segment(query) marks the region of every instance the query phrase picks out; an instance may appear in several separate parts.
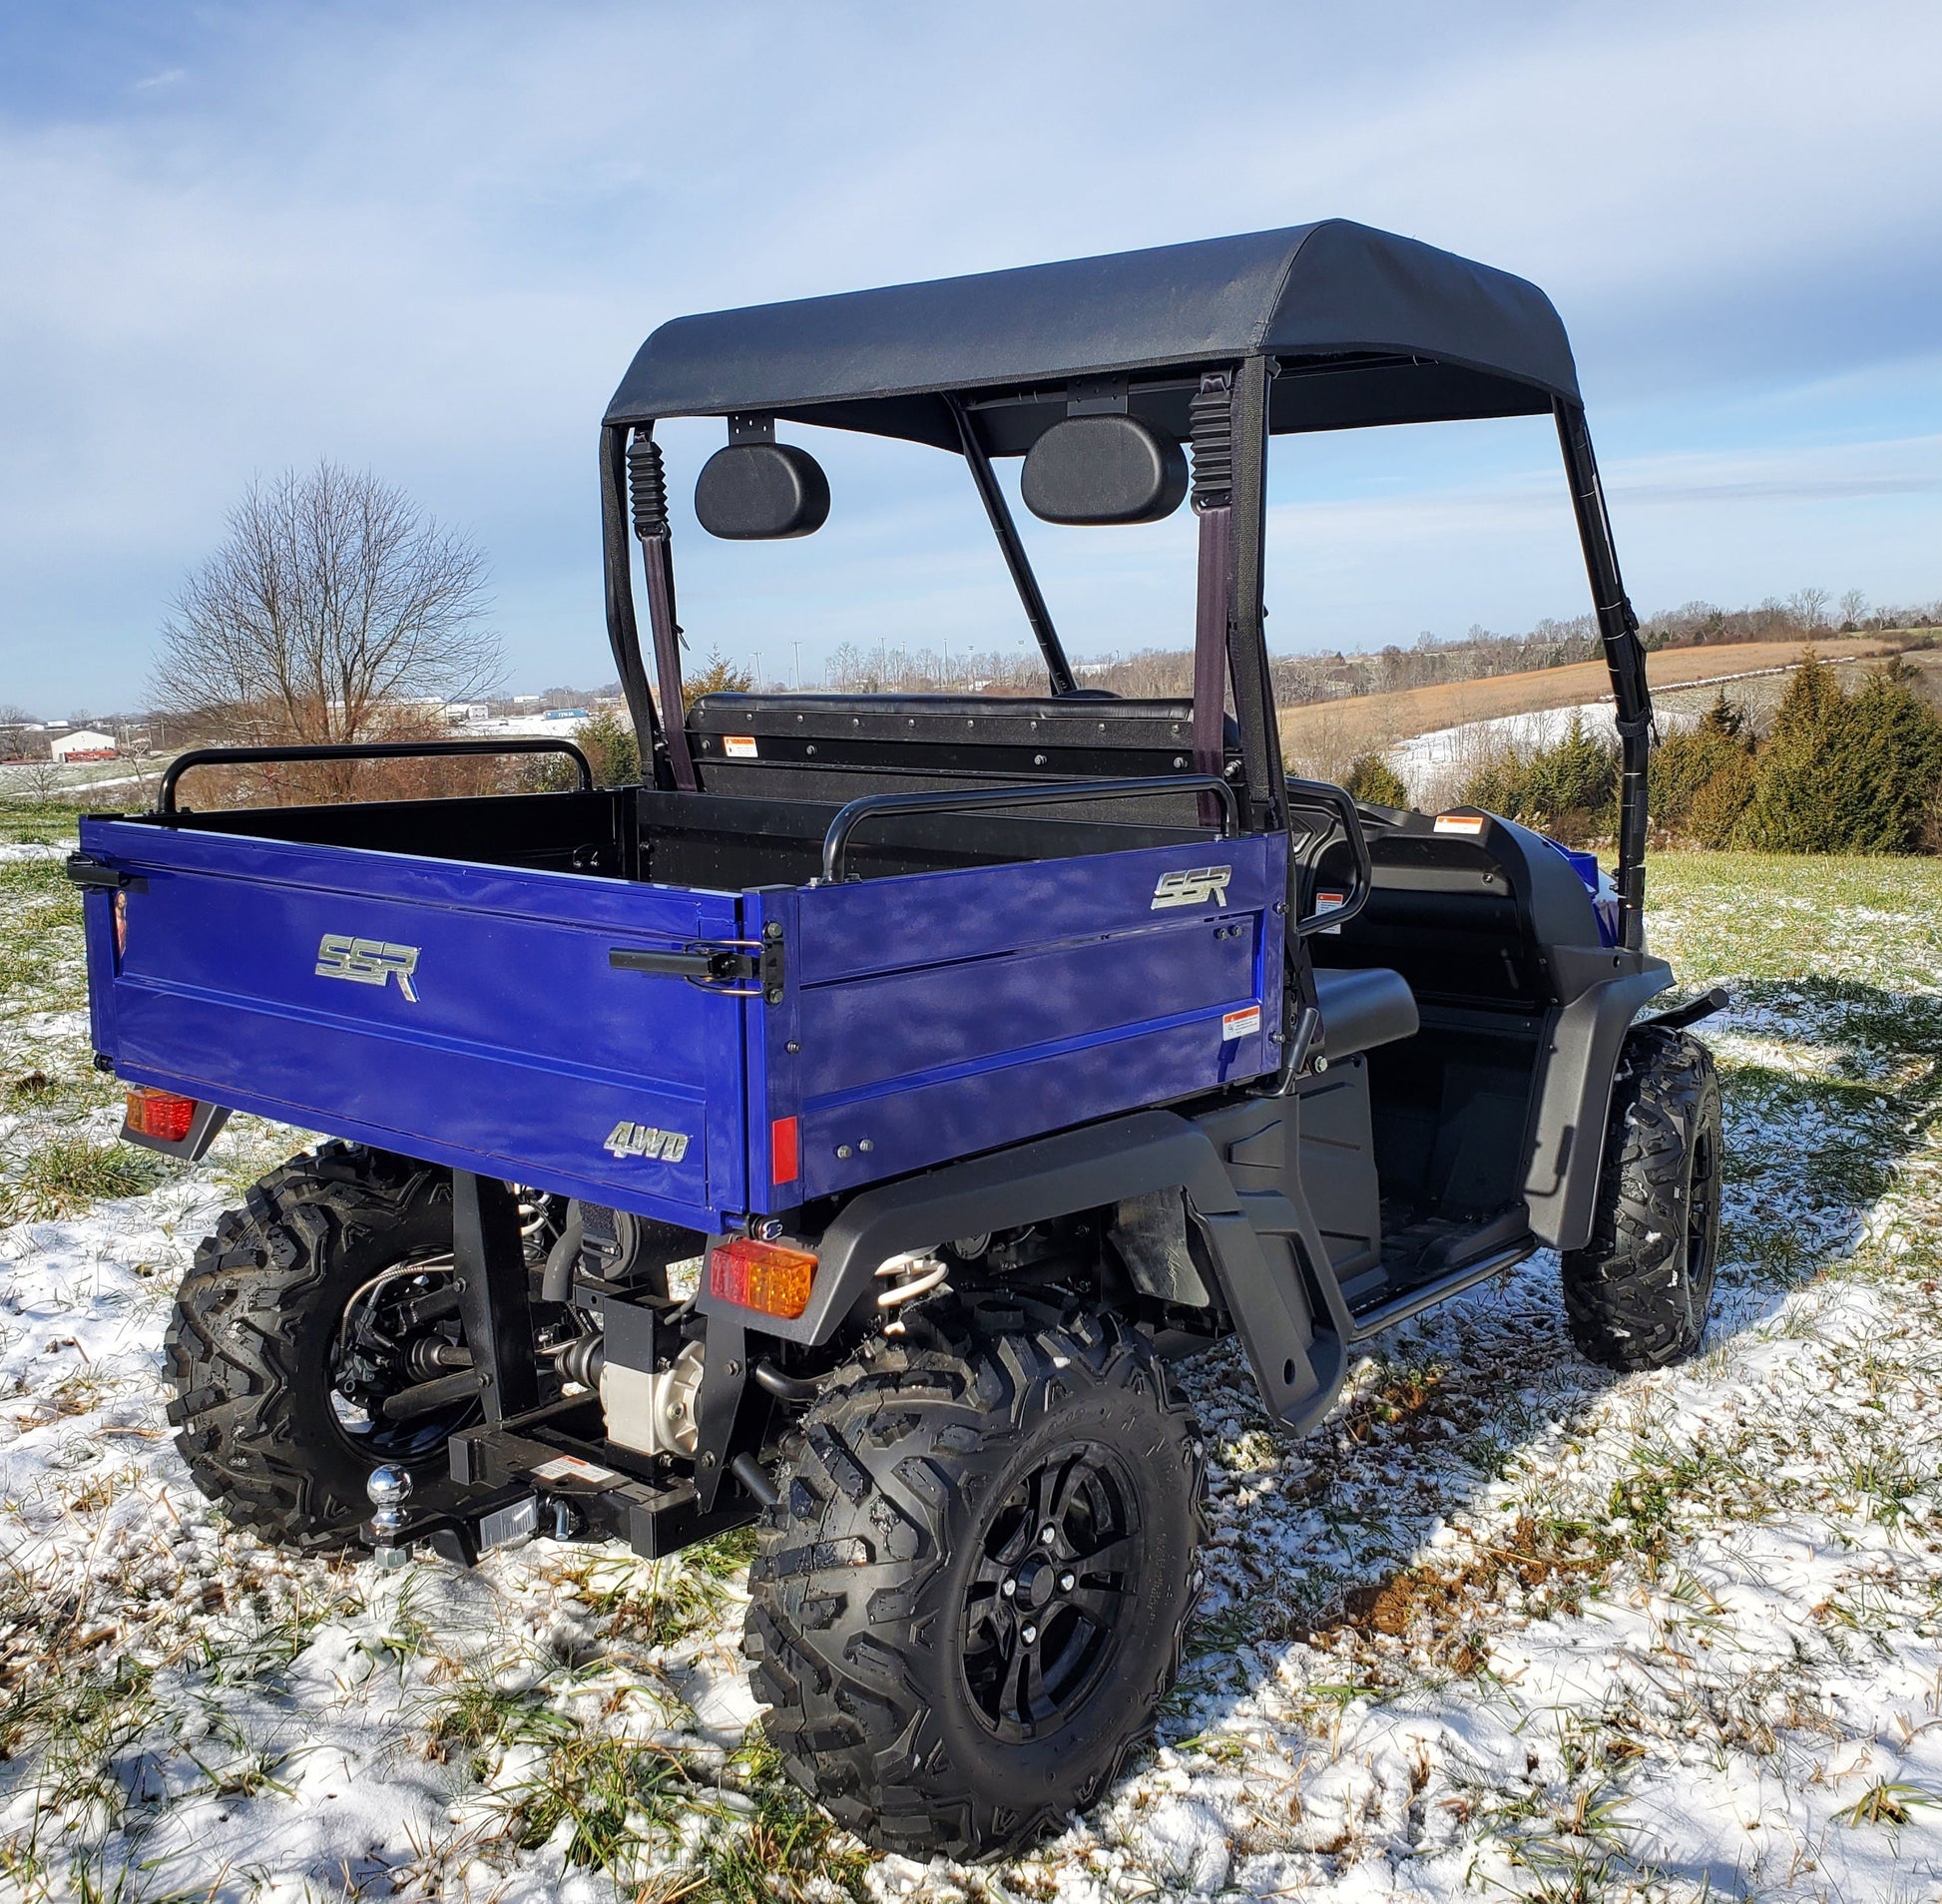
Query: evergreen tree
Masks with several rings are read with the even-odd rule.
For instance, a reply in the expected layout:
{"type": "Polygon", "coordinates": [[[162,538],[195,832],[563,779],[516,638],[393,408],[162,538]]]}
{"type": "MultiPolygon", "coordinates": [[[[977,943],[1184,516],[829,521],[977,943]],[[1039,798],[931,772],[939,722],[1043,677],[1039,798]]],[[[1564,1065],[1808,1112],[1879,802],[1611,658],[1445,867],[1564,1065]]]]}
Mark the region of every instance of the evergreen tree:
{"type": "Polygon", "coordinates": [[[1395,771],[1378,754],[1366,754],[1354,759],[1343,782],[1344,787],[1355,800],[1392,808],[1409,809],[1410,800],[1407,788],[1395,771]]]}
{"type": "Polygon", "coordinates": [[[1751,792],[1751,738],[1744,710],[1728,701],[1723,691],[1695,726],[1673,728],[1653,750],[1649,768],[1649,808],[1655,827],[1680,837],[1691,837],[1712,845],[1724,845],[1751,792]],[[1703,806],[1703,823],[1697,817],[1703,806]]]}
{"type": "Polygon", "coordinates": [[[1870,675],[1857,694],[1847,694],[1829,669],[1808,655],[1783,696],[1771,735],[1757,750],[1754,788],[1736,833],[1741,842],[1774,851],[1909,852],[1919,849],[1942,774],[1942,720],[1914,692],[1915,673],[1896,660],[1870,675]]]}
{"type": "Polygon", "coordinates": [[[1942,778],[1942,721],[1912,691],[1915,673],[1897,661],[1871,673],[1850,705],[1850,714],[1826,762],[1826,782],[1845,841],[1846,851],[1904,853],[1918,849],[1929,809],[1942,778]]]}
{"type": "Polygon", "coordinates": [[[1522,791],[1522,803],[1528,814],[1558,822],[1570,819],[1597,827],[1616,798],[1620,770],[1616,745],[1587,731],[1580,715],[1574,713],[1568,731],[1560,740],[1532,755],[1522,791]]]}
{"type": "Polygon", "coordinates": [[[1748,718],[1745,709],[1727,699],[1725,688],[1721,686],[1717,692],[1715,700],[1698,723],[1700,732],[1737,740],[1747,736],[1748,718]]]}
{"type": "Polygon", "coordinates": [[[1828,778],[1830,760],[1846,750],[1844,743],[1853,709],[1833,670],[1806,648],[1778,706],[1770,733],[1758,749],[1755,782],[1736,834],[1738,843],[1771,851],[1836,852],[1844,849],[1845,833],[1828,778]]]}

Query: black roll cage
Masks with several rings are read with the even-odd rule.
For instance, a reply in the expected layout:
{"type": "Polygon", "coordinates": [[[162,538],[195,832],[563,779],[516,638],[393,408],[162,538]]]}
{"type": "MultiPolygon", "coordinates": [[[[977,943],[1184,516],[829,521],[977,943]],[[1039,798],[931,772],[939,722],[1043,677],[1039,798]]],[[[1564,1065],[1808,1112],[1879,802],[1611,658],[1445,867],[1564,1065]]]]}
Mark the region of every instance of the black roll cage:
{"type": "MultiPolygon", "coordinates": [[[[1283,365],[1262,352],[1200,368],[1193,501],[1201,528],[1194,679],[1197,716],[1205,704],[1217,733],[1222,689],[1231,694],[1240,739],[1245,796],[1241,821],[1248,830],[1271,830],[1287,823],[1286,786],[1264,635],[1263,570],[1270,393],[1283,365]],[[1230,447],[1230,466],[1208,450],[1230,447]],[[1202,419],[1212,412],[1214,433],[1203,436],[1202,419]]],[[[1553,393],[1551,400],[1612,689],[1622,755],[1619,850],[1620,945],[1643,950],[1644,859],[1647,835],[1647,771],[1654,715],[1637,618],[1627,598],[1583,405],[1553,393]]],[[[604,424],[601,461],[605,595],[610,646],[642,750],[645,777],[664,788],[695,785],[683,718],[664,726],[651,692],[635,608],[628,530],[629,451],[650,456],[657,486],[661,462],[651,419],[604,424]]],[[[979,418],[991,397],[944,388],[930,393],[942,402],[1057,695],[1074,693],[1076,681],[999,483],[979,418]]],[[[680,632],[675,620],[671,528],[659,489],[645,514],[637,486],[634,525],[643,547],[662,701],[680,710],[680,632]]],[[[1080,379],[1067,392],[1079,400],[1080,379]]]]}

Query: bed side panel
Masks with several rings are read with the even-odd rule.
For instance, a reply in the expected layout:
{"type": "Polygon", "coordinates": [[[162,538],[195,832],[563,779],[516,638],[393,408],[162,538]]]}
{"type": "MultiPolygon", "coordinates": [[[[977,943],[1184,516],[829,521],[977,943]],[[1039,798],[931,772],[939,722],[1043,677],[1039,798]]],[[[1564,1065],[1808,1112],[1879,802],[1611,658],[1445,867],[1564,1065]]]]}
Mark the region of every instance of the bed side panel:
{"type": "Polygon", "coordinates": [[[980,1153],[1066,1127],[1247,1081],[1275,1068],[1280,1023],[1286,839],[1274,835],[814,887],[789,896],[790,972],[784,1006],[764,1014],[765,1115],[798,1119],[800,1176],[791,1195],[775,1187],[770,1207],[980,1153]]]}

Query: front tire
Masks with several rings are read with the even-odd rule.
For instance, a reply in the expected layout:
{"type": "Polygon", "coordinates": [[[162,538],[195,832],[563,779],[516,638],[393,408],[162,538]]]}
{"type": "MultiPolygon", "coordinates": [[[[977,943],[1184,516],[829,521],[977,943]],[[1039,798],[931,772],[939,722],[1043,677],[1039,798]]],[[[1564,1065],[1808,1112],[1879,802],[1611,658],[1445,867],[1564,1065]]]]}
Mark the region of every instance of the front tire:
{"type": "Polygon", "coordinates": [[[1627,1372],[1666,1366],[1693,1353],[1703,1336],[1711,1305],[1720,1212],[1722,1125],[1721,1095],[1710,1053],[1692,1035],[1647,1024],[1628,1033],[1614,1089],[1594,1232],[1587,1247],[1564,1254],[1561,1274],[1569,1326],[1579,1351],[1604,1366],[1627,1372]]]}
{"type": "Polygon", "coordinates": [[[1204,1457],[1199,1433],[1147,1342],[1113,1318],[1081,1314],[1030,1332],[987,1333],[959,1311],[912,1319],[908,1336],[878,1343],[808,1409],[780,1504],[764,1513],[751,1575],[746,1647],[768,1733],[790,1777],[869,1844],[914,1856],[977,1860],[1016,1851],[1099,1797],[1150,1723],[1179,1671],[1186,1624],[1198,1592],[1204,1457]]]}
{"type": "MultiPolygon", "coordinates": [[[[439,1293],[451,1282],[451,1175],[400,1157],[333,1142],[268,1174],[201,1245],[182,1286],[165,1345],[176,1394],[167,1411],[194,1480],[234,1521],[269,1541],[307,1552],[333,1551],[352,1542],[370,1509],[364,1485],[373,1467],[386,1463],[414,1469],[421,1480],[444,1466],[444,1443],[470,1404],[400,1426],[346,1398],[366,1375],[347,1330],[375,1298],[410,1295],[429,1308],[457,1308],[439,1293]]],[[[432,1323],[456,1345],[456,1323],[432,1323]]]]}

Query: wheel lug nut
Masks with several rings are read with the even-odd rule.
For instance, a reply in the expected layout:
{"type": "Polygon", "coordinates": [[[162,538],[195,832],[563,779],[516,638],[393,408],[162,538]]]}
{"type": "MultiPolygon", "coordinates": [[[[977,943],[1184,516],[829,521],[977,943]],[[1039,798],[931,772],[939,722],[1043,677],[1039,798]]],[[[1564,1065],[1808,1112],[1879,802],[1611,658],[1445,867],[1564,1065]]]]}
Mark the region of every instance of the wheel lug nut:
{"type": "Polygon", "coordinates": [[[1061,1592],[1069,1593],[1073,1591],[1076,1585],[1076,1575],[1067,1571],[1059,1577],[1059,1587],[1061,1592]]]}
{"type": "Polygon", "coordinates": [[[1052,1525],[1047,1525],[1042,1530],[1040,1536],[1041,1544],[1048,1546],[1052,1545],[1056,1536],[1056,1530],[1052,1525]]]}
{"type": "Polygon", "coordinates": [[[1026,1625],[1021,1632],[1021,1637],[1024,1643],[1029,1646],[1036,1643],[1038,1636],[1038,1628],[1034,1625],[1026,1625]]]}
{"type": "Polygon", "coordinates": [[[1017,1589],[1015,1580],[1008,1578],[1002,1583],[1001,1592],[1002,1596],[1008,1599],[1015,1597],[1017,1589]]]}

